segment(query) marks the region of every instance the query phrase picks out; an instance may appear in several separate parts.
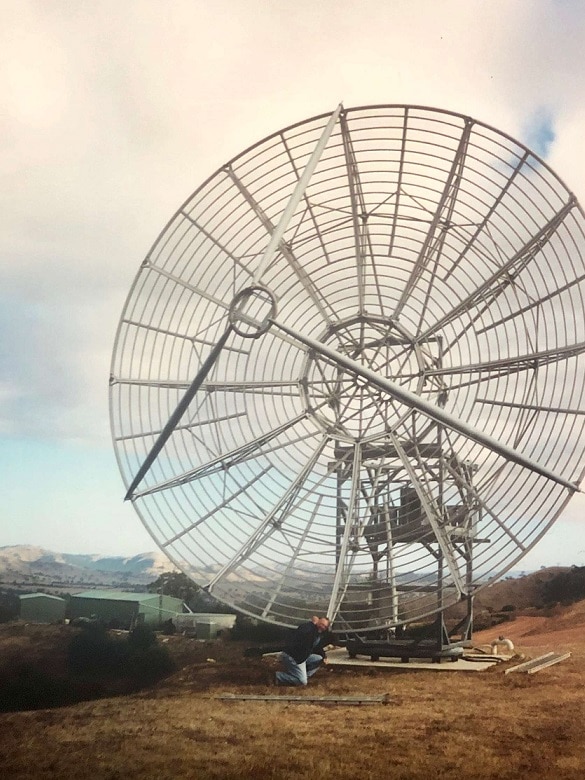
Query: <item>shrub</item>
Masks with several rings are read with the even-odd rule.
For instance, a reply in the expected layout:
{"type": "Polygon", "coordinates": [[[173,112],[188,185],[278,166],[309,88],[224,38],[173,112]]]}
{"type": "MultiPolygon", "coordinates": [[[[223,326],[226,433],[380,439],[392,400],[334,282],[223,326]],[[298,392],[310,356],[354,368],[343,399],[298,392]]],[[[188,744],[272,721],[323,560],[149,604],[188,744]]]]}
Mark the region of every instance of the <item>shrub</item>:
{"type": "Polygon", "coordinates": [[[20,607],[20,603],[17,595],[13,592],[2,592],[0,595],[0,623],[5,623],[17,619],[19,615],[20,607]]]}
{"type": "Polygon", "coordinates": [[[128,642],[131,648],[135,651],[145,650],[156,643],[157,641],[155,633],[150,626],[144,624],[140,624],[131,630],[128,636],[128,642]]]}
{"type": "Polygon", "coordinates": [[[0,711],[11,711],[37,709],[58,706],[69,703],[71,696],[71,691],[66,679],[59,677],[41,669],[32,664],[22,663],[5,671],[0,680],[0,687],[2,694],[0,698],[0,711]]]}
{"type": "Polygon", "coordinates": [[[169,653],[166,647],[157,642],[146,647],[134,651],[129,658],[129,664],[127,671],[128,675],[138,684],[147,684],[155,682],[175,670],[176,666],[169,653]]]}
{"type": "Polygon", "coordinates": [[[543,594],[546,605],[557,603],[568,605],[580,600],[585,599],[585,566],[579,567],[574,565],[570,570],[561,572],[555,575],[543,585],[543,594]]]}
{"type": "Polygon", "coordinates": [[[102,676],[129,679],[136,685],[151,683],[174,670],[174,665],[167,648],[158,644],[155,633],[149,626],[138,625],[126,638],[111,636],[101,624],[88,624],[71,641],[68,654],[68,665],[70,670],[77,675],[93,678],[102,676]]]}
{"type": "Polygon", "coordinates": [[[126,693],[154,683],[174,670],[175,666],[166,647],[158,643],[154,634],[150,629],[131,634],[127,637],[110,635],[102,624],[93,622],[83,626],[68,642],[64,660],[61,647],[57,646],[29,660],[16,655],[3,659],[0,668],[0,711],[12,711],[56,707],[109,694],[126,693]]]}
{"type": "Polygon", "coordinates": [[[73,637],[69,645],[67,662],[69,668],[73,673],[84,676],[120,675],[127,661],[130,651],[129,642],[110,636],[103,625],[99,623],[89,623],[83,627],[80,633],[73,637]]]}
{"type": "Polygon", "coordinates": [[[236,619],[235,624],[231,631],[230,635],[233,640],[238,640],[251,641],[260,643],[267,642],[284,642],[291,631],[281,627],[266,623],[257,623],[252,619],[246,616],[238,615],[236,619]]]}

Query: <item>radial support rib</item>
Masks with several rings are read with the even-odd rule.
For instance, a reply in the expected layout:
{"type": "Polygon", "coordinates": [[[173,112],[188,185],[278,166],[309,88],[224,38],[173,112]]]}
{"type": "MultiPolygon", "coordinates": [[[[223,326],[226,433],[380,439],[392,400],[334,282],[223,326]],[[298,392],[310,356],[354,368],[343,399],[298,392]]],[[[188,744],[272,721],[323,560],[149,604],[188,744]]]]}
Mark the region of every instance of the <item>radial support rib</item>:
{"type": "Polygon", "coordinates": [[[447,280],[464,259],[470,249],[479,243],[477,240],[481,232],[485,229],[496,210],[503,201],[530,155],[527,150],[519,159],[516,166],[493,202],[488,211],[476,228],[474,232],[468,239],[465,247],[459,255],[454,260],[450,268],[445,275],[444,280],[447,280]]]}
{"type": "MultiPolygon", "coordinates": [[[[282,239],[278,246],[278,250],[282,256],[286,259],[300,283],[320,313],[325,322],[329,322],[329,317],[325,310],[321,295],[305,270],[299,262],[290,248],[282,239]]],[[[268,233],[272,236],[276,234],[277,229],[263,209],[233,170],[230,168],[227,173],[231,180],[241,193],[265,228],[268,233]]],[[[272,256],[276,253],[272,251],[272,256]]]]}
{"type": "Polygon", "coordinates": [[[359,314],[363,314],[365,303],[364,293],[365,279],[365,237],[367,233],[367,214],[356,161],[348,126],[346,115],[342,114],[340,120],[344,152],[348,176],[349,188],[352,210],[356,264],[358,307],[359,314]]]}
{"type": "Polygon", "coordinates": [[[172,478],[156,484],[145,490],[135,494],[134,498],[138,498],[196,480],[219,469],[225,470],[256,452],[273,439],[277,437],[306,417],[308,413],[304,412],[280,426],[245,444],[206,463],[172,478]]]}
{"type": "Polygon", "coordinates": [[[143,267],[156,273],[172,282],[209,301],[218,307],[227,311],[229,310],[229,304],[218,298],[212,295],[202,288],[195,286],[175,275],[156,265],[148,261],[144,261],[143,267]]]}
{"type": "Polygon", "coordinates": [[[418,337],[420,341],[424,341],[458,317],[464,312],[469,311],[475,306],[488,300],[495,300],[501,293],[547,243],[576,204],[576,199],[572,198],[522,247],[482,284],[449,312],[418,337]]]}
{"type": "Polygon", "coordinates": [[[217,359],[232,331],[231,324],[226,329],[209,355],[202,365],[195,378],[169,419],[130,485],[126,494],[125,500],[131,499],[136,489],[154,462],[199,389],[202,383],[217,359]]]}
{"type": "Polygon", "coordinates": [[[438,204],[430,226],[401,297],[397,305],[394,316],[398,318],[406,302],[423,271],[427,266],[430,259],[436,252],[441,252],[444,241],[444,231],[449,222],[457,196],[473,121],[467,119],[438,204]]]}
{"type": "Polygon", "coordinates": [[[486,398],[476,397],[475,403],[531,411],[554,414],[576,416],[585,415],[585,409],[571,408],[555,407],[533,404],[495,400],[486,398]]]}
{"type": "Polygon", "coordinates": [[[402,191],[402,185],[404,173],[404,167],[406,152],[406,138],[409,114],[409,110],[407,106],[404,111],[403,123],[400,150],[400,157],[398,169],[398,177],[397,181],[394,208],[393,213],[390,239],[388,249],[388,257],[392,258],[396,239],[398,220],[400,210],[402,191]]]}
{"type": "Polygon", "coordinates": [[[323,304],[322,298],[314,284],[285,241],[284,236],[292,217],[305,193],[310,180],[328,142],[342,110],[341,103],[332,114],[317,143],[309,160],[290,197],[277,225],[274,225],[264,210],[244,183],[236,174],[231,166],[226,167],[226,173],[264,226],[270,237],[269,243],[254,275],[254,283],[258,284],[275,256],[278,252],[284,256],[326,322],[330,321],[323,304]]]}
{"type": "Polygon", "coordinates": [[[494,372],[494,376],[525,370],[531,370],[576,357],[585,351],[585,341],[574,344],[543,351],[508,357],[497,360],[481,363],[433,369],[424,372],[428,376],[443,376],[475,373],[494,372]]]}
{"type": "Polygon", "coordinates": [[[282,394],[298,397],[299,380],[281,381],[276,380],[256,381],[247,381],[236,381],[206,382],[203,387],[209,392],[216,392],[218,391],[240,393],[261,393],[278,391],[282,394]]]}
{"type": "Polygon", "coordinates": [[[241,259],[237,257],[224,246],[213,234],[208,231],[200,224],[188,213],[181,209],[181,215],[186,219],[200,232],[210,241],[223,253],[228,257],[246,273],[251,276],[253,276],[251,271],[242,263],[241,259]]]}
{"type": "Polygon", "coordinates": [[[263,469],[250,480],[233,493],[225,500],[220,504],[202,516],[185,528],[164,542],[161,547],[165,548],[173,544],[181,538],[212,517],[221,510],[226,507],[239,496],[243,494],[256,482],[264,477],[273,466],[269,465],[263,469]]]}
{"type": "Polygon", "coordinates": [[[361,447],[358,441],[354,447],[354,454],[352,468],[352,479],[348,510],[342,539],[337,562],[337,567],[327,613],[328,618],[333,622],[339,610],[341,602],[349,581],[350,572],[346,567],[346,560],[349,542],[353,526],[356,519],[358,506],[360,474],[361,468],[361,447]]]}
{"type": "Polygon", "coordinates": [[[151,387],[171,389],[184,390],[188,388],[191,383],[187,380],[170,380],[148,379],[135,379],[122,376],[118,377],[111,375],[109,381],[110,385],[114,385],[116,384],[140,387],[151,387]]]}
{"type": "Polygon", "coordinates": [[[231,558],[205,587],[206,591],[211,592],[213,588],[220,580],[231,572],[243,561],[250,557],[283,522],[277,518],[292,504],[298,494],[304,482],[314,467],[328,441],[328,437],[323,437],[314,453],[278,502],[258,527],[231,558]]]}
{"type": "Polygon", "coordinates": [[[288,577],[295,564],[300,553],[303,549],[306,540],[319,511],[323,498],[321,495],[317,501],[310,519],[306,525],[280,579],[262,612],[261,618],[266,618],[285,584],[288,577]]]}
{"type": "MultiPolygon", "coordinates": [[[[208,419],[189,422],[175,427],[175,430],[191,430],[208,425],[214,425],[218,423],[238,418],[246,415],[246,412],[234,412],[233,414],[223,415],[208,419]]],[[[162,433],[162,429],[145,431],[137,433],[115,437],[114,441],[125,441],[158,436],[162,433]]]]}
{"type": "Polygon", "coordinates": [[[305,194],[306,189],[333,131],[342,109],[342,104],[339,104],[331,116],[319,139],[303,172],[299,179],[276,228],[272,230],[269,244],[259,265],[254,275],[254,283],[259,283],[264,273],[269,266],[276,252],[280,249],[284,234],[295,211],[305,194]]]}
{"type": "Polygon", "coordinates": [[[542,296],[500,318],[494,319],[482,327],[476,330],[476,335],[482,335],[491,330],[498,328],[517,317],[523,317],[526,313],[543,306],[544,304],[559,298],[572,289],[579,287],[585,280],[585,274],[580,274],[569,282],[542,296]]]}

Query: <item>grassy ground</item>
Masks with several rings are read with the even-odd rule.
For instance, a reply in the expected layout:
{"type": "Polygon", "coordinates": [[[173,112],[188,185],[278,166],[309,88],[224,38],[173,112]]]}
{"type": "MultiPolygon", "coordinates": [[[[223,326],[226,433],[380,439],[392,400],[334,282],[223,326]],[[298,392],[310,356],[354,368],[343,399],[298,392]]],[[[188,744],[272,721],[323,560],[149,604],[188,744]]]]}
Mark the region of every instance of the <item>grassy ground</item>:
{"type": "MultiPolygon", "coordinates": [[[[534,627],[523,628],[531,637],[529,657],[552,650],[571,650],[571,659],[532,675],[504,674],[502,665],[483,672],[433,672],[408,669],[365,671],[322,668],[307,688],[293,693],[306,696],[348,696],[390,694],[390,703],[355,706],[256,701],[218,701],[221,694],[290,695],[290,689],[268,687],[266,670],[259,660],[244,658],[244,645],[236,643],[200,643],[173,636],[166,641],[181,670],[150,689],[124,696],[112,696],[59,708],[0,714],[0,743],[4,776],[11,779],[120,778],[193,778],[200,780],[214,778],[320,780],[361,780],[455,778],[462,780],[549,778],[553,780],[582,780],[585,775],[585,631],[574,631],[558,645],[550,619],[540,645],[534,627]]],[[[22,633],[19,646],[28,644],[42,657],[40,632],[34,641],[22,633]]],[[[19,642],[0,631],[0,650],[15,649],[19,642]]],[[[513,638],[521,652],[521,636],[513,638]]]]}

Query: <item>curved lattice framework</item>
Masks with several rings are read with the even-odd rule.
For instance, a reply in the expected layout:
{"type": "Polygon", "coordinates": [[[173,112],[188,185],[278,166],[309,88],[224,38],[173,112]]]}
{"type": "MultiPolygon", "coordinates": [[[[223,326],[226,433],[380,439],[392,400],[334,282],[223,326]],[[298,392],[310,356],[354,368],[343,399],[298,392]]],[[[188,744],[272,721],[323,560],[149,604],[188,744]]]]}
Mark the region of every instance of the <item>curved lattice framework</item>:
{"type": "Polygon", "coordinates": [[[315,611],[327,612],[341,628],[364,630],[410,622],[456,601],[512,568],[551,526],[582,477],[584,438],[584,216],[574,197],[550,169],[518,141],[468,117],[419,106],[368,106],[319,116],[282,130],[241,154],[208,179],[175,214],[142,264],[125,306],[117,334],[111,370],[111,422],[119,465],[131,499],[155,542],[180,568],[219,599],[247,613],[282,625],[294,625],[315,611]]]}

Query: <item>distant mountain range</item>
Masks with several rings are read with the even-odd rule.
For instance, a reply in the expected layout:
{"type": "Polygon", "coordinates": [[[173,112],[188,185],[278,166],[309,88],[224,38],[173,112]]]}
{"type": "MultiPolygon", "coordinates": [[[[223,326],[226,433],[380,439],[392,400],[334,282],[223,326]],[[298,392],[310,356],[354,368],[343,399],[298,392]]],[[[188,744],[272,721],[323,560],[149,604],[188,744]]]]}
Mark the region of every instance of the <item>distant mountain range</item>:
{"type": "Polygon", "coordinates": [[[32,584],[58,588],[73,587],[86,584],[107,586],[128,585],[145,585],[155,580],[163,572],[177,570],[162,552],[146,552],[131,557],[75,554],[61,553],[30,545],[17,545],[13,546],[0,547],[0,582],[5,585],[21,585],[32,584]]]}
{"type": "MultiPolygon", "coordinates": [[[[92,587],[102,588],[143,589],[163,572],[178,570],[162,552],[146,552],[130,557],[89,554],[72,554],[56,552],[32,545],[0,546],[0,587],[13,588],[22,591],[38,589],[56,592],[73,592],[92,587]]],[[[246,583],[239,580],[233,582],[237,592],[234,597],[247,585],[252,587],[264,581],[264,577],[247,572],[246,583]]],[[[214,566],[191,574],[198,584],[208,581],[219,566],[214,566]]],[[[307,575],[320,581],[325,574],[331,575],[329,569],[314,565],[308,569],[307,575]]],[[[435,581],[435,573],[418,572],[418,582],[435,581]]],[[[507,579],[521,577],[528,572],[508,572],[507,579]]],[[[226,577],[226,585],[236,575],[226,577]]],[[[411,575],[407,573],[403,577],[410,579],[411,575]]]]}

